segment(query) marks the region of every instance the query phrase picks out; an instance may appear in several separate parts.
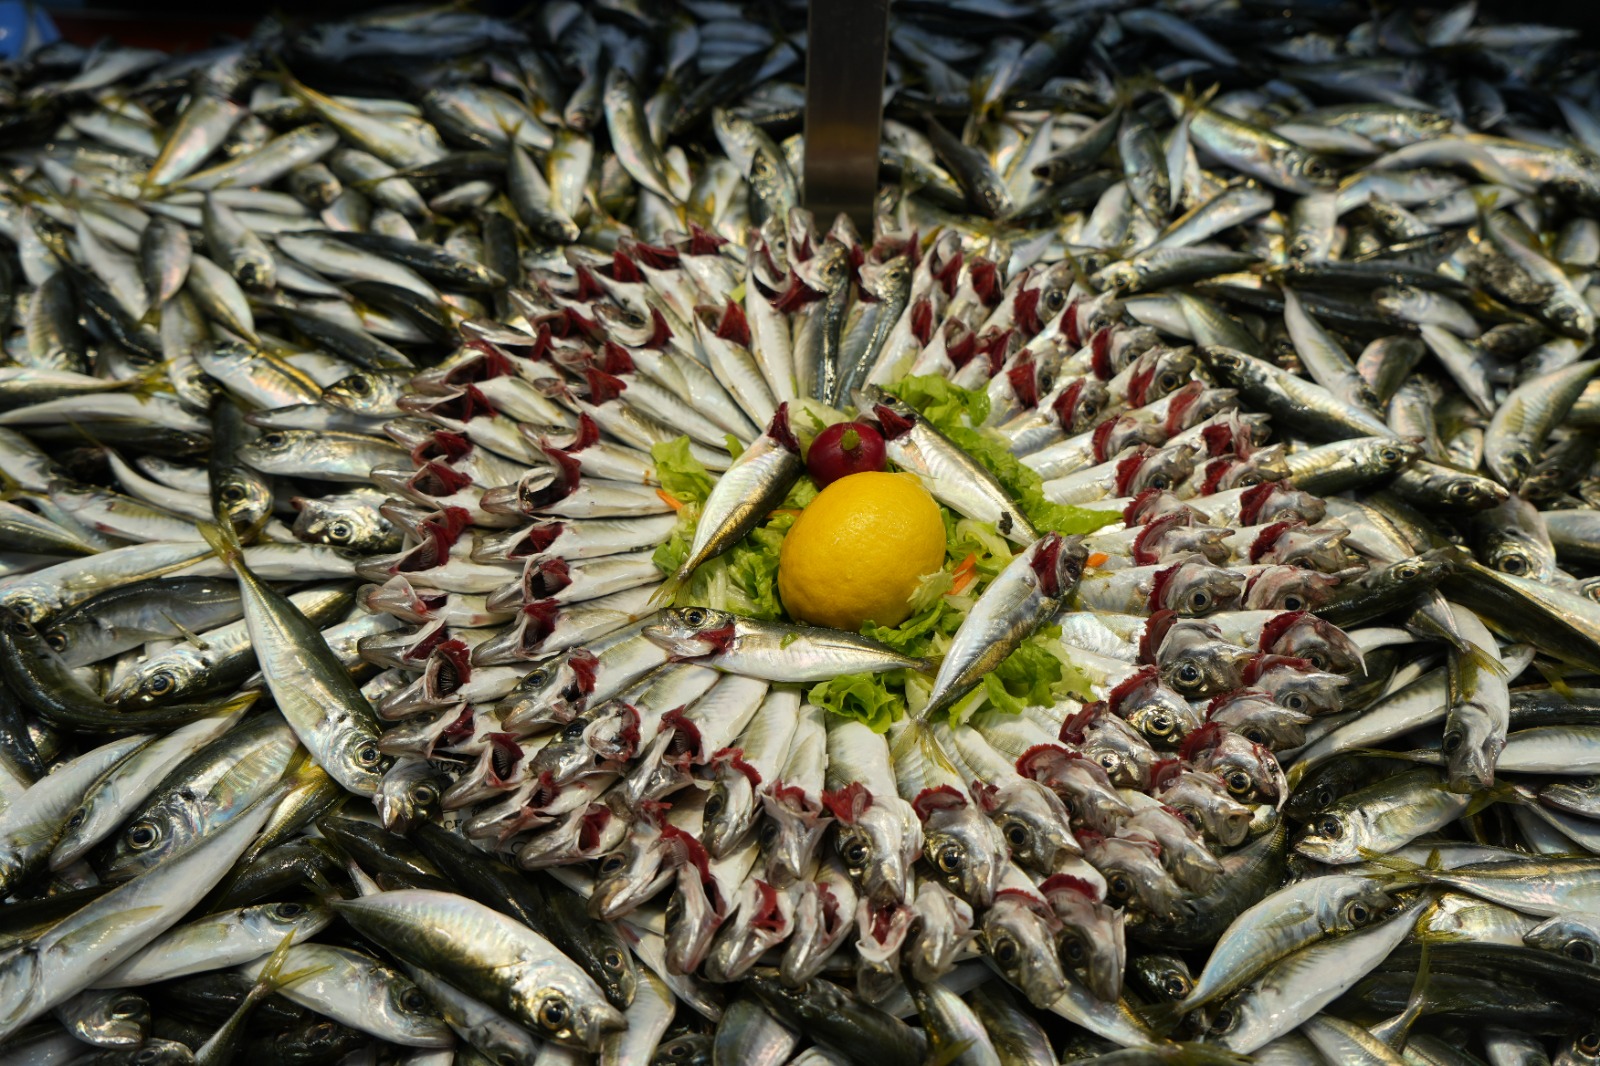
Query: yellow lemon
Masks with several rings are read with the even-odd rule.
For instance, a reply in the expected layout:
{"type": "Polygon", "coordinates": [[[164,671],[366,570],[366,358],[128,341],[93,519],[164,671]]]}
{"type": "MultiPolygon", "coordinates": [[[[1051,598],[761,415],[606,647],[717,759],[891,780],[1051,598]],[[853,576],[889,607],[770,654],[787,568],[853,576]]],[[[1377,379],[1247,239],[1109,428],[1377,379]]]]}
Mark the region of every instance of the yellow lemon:
{"type": "Polygon", "coordinates": [[[779,594],[786,610],[797,621],[855,631],[866,621],[892,626],[904,620],[911,612],[909,600],[923,577],[942,568],[945,554],[945,530],[938,505],[912,474],[865,472],[844,477],[827,486],[802,512],[782,543],[779,565],[779,594]]]}

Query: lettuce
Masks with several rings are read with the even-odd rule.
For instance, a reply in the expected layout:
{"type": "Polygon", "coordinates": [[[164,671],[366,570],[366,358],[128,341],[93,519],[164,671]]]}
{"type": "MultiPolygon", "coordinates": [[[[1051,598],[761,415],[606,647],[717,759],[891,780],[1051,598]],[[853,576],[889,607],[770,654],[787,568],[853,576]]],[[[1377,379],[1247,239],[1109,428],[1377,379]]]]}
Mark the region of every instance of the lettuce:
{"type": "Polygon", "coordinates": [[[853,674],[841,675],[813,686],[806,695],[809,702],[834,714],[861,721],[875,732],[884,733],[892,723],[904,716],[906,707],[903,695],[891,690],[890,685],[896,683],[903,689],[902,670],[882,674],[853,674]]]}
{"type": "Polygon", "coordinates": [[[1019,461],[1001,437],[993,431],[979,429],[990,410],[987,393],[962,389],[935,375],[904,378],[889,390],[920,413],[933,426],[985,467],[997,478],[1035,528],[1066,534],[1086,534],[1121,519],[1115,511],[1099,511],[1053,503],[1044,496],[1041,476],[1019,461]]]}
{"type": "Polygon", "coordinates": [[[681,436],[670,441],[653,445],[651,453],[656,465],[657,476],[663,491],[682,503],[704,503],[717,479],[691,454],[689,437],[681,436]]]}

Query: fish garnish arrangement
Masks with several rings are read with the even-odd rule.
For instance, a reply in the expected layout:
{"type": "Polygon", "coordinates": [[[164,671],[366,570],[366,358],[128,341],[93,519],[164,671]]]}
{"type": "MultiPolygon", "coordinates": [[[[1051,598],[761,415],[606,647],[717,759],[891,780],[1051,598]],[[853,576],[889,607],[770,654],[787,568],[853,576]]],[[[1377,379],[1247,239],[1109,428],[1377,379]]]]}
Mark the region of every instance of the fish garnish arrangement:
{"type": "Polygon", "coordinates": [[[802,208],[804,4],[549,2],[510,22],[452,7],[394,10],[299,30],[266,22],[250,38],[191,55],[50,43],[0,74],[0,326],[0,1063],[823,1064],[1285,1063],[1590,1064],[1600,1060],[1600,398],[1591,279],[1600,261],[1600,59],[1568,28],[1480,20],[1475,7],[935,0],[895,7],[874,231],[802,208]]]}

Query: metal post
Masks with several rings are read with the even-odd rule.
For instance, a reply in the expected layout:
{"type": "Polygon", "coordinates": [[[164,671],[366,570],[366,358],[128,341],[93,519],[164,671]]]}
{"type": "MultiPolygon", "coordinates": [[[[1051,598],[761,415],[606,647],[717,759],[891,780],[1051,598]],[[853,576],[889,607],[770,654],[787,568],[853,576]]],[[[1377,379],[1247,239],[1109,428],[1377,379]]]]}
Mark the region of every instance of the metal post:
{"type": "Polygon", "coordinates": [[[824,227],[841,211],[849,215],[860,231],[870,240],[876,191],[887,53],[889,0],[810,0],[806,81],[804,189],[805,203],[824,227]]]}

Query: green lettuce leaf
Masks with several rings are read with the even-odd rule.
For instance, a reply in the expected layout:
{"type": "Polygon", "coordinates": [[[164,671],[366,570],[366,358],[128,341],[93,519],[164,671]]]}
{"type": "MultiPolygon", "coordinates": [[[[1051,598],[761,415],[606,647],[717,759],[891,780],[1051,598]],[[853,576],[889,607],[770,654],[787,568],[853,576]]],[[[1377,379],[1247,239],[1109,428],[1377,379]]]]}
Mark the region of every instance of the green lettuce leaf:
{"type": "Polygon", "coordinates": [[[704,503],[717,479],[691,454],[689,437],[681,436],[670,441],[653,445],[651,449],[661,487],[668,494],[683,503],[704,503]]]}
{"type": "Polygon", "coordinates": [[[877,733],[886,732],[890,725],[904,715],[906,708],[903,694],[903,680],[898,677],[900,670],[882,674],[853,674],[841,675],[813,686],[806,695],[810,702],[834,714],[861,721],[877,733]]]}

